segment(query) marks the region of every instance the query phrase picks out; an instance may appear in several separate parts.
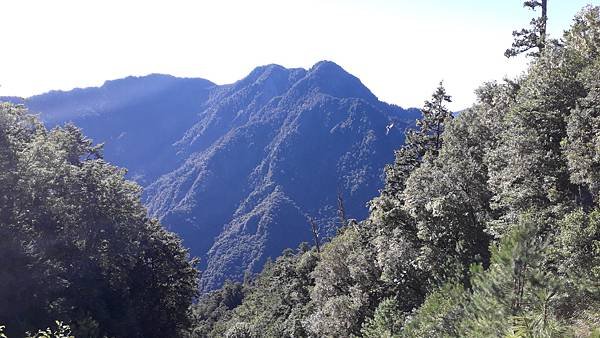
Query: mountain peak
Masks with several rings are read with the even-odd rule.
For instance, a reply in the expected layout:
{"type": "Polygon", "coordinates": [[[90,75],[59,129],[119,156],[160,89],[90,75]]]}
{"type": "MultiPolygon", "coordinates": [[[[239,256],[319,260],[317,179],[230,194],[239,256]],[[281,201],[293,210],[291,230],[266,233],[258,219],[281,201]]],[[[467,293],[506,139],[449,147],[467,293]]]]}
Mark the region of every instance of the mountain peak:
{"type": "Polygon", "coordinates": [[[255,80],[260,77],[265,75],[266,74],[270,74],[274,72],[281,71],[286,71],[288,70],[284,67],[280,65],[276,64],[267,64],[269,65],[265,65],[259,66],[253,69],[250,73],[250,74],[243,79],[251,79],[255,80]]]}
{"type": "Polygon", "coordinates": [[[169,74],[151,73],[151,74],[140,76],[127,76],[127,77],[118,79],[105,81],[101,87],[98,88],[107,89],[129,87],[154,88],[161,89],[165,87],[180,83],[187,82],[191,83],[193,82],[199,85],[204,85],[208,87],[216,85],[208,80],[200,78],[182,77],[177,77],[169,74]]]}
{"type": "Polygon", "coordinates": [[[128,76],[123,78],[105,81],[101,86],[80,88],[75,88],[71,90],[54,90],[29,97],[27,101],[28,108],[42,113],[41,117],[43,121],[52,125],[61,121],[68,121],[86,116],[109,113],[131,105],[136,102],[146,102],[158,97],[167,99],[184,97],[192,101],[192,96],[200,96],[216,85],[212,82],[201,78],[185,78],[162,74],[151,74],[142,76],[128,76]]]}
{"type": "Polygon", "coordinates": [[[269,92],[276,92],[280,94],[288,88],[300,78],[302,78],[307,71],[303,69],[293,68],[289,69],[277,64],[269,64],[254,68],[247,76],[233,84],[230,88],[235,91],[247,87],[256,85],[261,88],[270,87],[269,92]]]}
{"type": "Polygon", "coordinates": [[[255,68],[245,77],[237,82],[246,84],[253,83],[259,81],[264,81],[272,77],[277,77],[286,76],[297,69],[289,69],[277,64],[267,64],[255,68]]]}
{"type": "Polygon", "coordinates": [[[309,92],[315,92],[340,98],[352,98],[363,99],[370,102],[378,101],[377,97],[356,77],[345,70],[339,65],[332,61],[326,60],[318,62],[307,70],[302,68],[286,68],[277,64],[271,64],[260,66],[255,68],[244,78],[233,85],[232,89],[238,90],[247,86],[258,84],[262,86],[267,84],[282,88],[293,85],[299,95],[303,95],[309,92]]]}
{"type": "Polygon", "coordinates": [[[372,102],[378,101],[377,97],[356,77],[345,70],[334,62],[325,60],[318,62],[312,67],[308,71],[304,79],[299,84],[299,88],[306,90],[314,90],[320,93],[340,98],[357,98],[372,102]]]}
{"type": "Polygon", "coordinates": [[[348,72],[344,70],[341,66],[332,61],[327,60],[323,60],[316,63],[311,67],[309,71],[312,72],[323,72],[331,74],[339,73],[340,74],[349,74],[348,72]]]}
{"type": "Polygon", "coordinates": [[[133,84],[138,83],[149,81],[153,82],[160,81],[171,81],[177,78],[173,77],[175,76],[164,74],[153,73],[148,75],[138,76],[132,76],[132,75],[121,78],[110,80],[104,82],[101,87],[107,87],[115,85],[129,84],[133,84]]]}

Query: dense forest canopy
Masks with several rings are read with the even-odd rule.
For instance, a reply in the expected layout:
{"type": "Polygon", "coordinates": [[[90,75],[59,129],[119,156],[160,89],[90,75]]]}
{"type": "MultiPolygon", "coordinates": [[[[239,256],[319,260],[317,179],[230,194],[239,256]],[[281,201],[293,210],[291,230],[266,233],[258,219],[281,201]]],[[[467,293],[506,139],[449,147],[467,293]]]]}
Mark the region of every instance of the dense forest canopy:
{"type": "MultiPolygon", "coordinates": [[[[318,252],[304,247],[283,254],[254,279],[241,284],[231,284],[202,298],[194,308],[195,336],[228,337],[587,337],[600,335],[600,176],[600,7],[583,8],[561,40],[552,42],[545,37],[546,1],[543,14],[532,22],[532,29],[517,35],[511,56],[533,50],[530,69],[517,79],[486,83],[477,90],[478,102],[455,117],[444,107],[451,98],[441,85],[425,105],[416,129],[407,132],[406,144],[396,152],[396,161],[386,169],[386,186],[370,204],[370,215],[365,221],[349,223],[318,252]],[[519,41],[527,33],[529,41],[519,41]]],[[[538,8],[543,2],[530,2],[529,7],[538,8]]]]}
{"type": "Polygon", "coordinates": [[[94,146],[72,124],[48,131],[22,107],[1,103],[0,108],[0,267],[0,320],[9,336],[22,336],[24,332],[47,327],[59,320],[69,324],[75,335],[83,337],[144,337],[175,336],[189,325],[189,307],[197,291],[198,273],[177,238],[148,217],[139,199],[140,187],[124,179],[124,170],[112,166],[102,160],[100,146],[94,146]]]}
{"type": "Polygon", "coordinates": [[[248,276],[243,284],[230,282],[192,302],[197,295],[198,272],[177,238],[148,217],[139,199],[139,188],[124,179],[124,172],[102,161],[101,150],[70,125],[48,131],[19,105],[0,105],[0,304],[0,335],[16,336],[50,326],[57,327],[37,336],[134,337],[600,337],[600,7],[585,7],[559,41],[545,37],[546,1],[526,1],[528,7],[543,7],[542,19],[532,21],[531,35],[515,34],[514,55],[534,49],[528,71],[516,79],[486,83],[477,90],[478,101],[455,117],[446,106],[452,99],[441,83],[424,106],[415,128],[407,132],[405,145],[395,152],[395,161],[386,168],[386,184],[380,195],[369,203],[369,216],[359,222],[351,220],[317,250],[306,244],[287,250],[255,276],[248,276]]]}

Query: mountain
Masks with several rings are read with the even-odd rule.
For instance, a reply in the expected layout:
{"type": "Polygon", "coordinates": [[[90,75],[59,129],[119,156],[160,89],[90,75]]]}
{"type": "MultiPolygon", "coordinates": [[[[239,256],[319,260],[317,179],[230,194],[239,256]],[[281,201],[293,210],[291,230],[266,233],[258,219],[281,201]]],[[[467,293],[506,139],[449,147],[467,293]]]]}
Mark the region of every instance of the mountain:
{"type": "Polygon", "coordinates": [[[337,227],[337,195],[342,195],[347,217],[361,219],[367,215],[366,202],[376,195],[382,186],[384,165],[393,161],[393,153],[403,142],[404,131],[418,115],[418,110],[402,108],[382,102],[355,77],[333,62],[321,61],[309,69],[289,69],[276,65],[258,67],[242,80],[226,85],[217,85],[204,79],[184,79],[163,75],[129,78],[106,82],[102,87],[48,93],[27,99],[26,104],[50,125],[72,121],[97,142],[104,142],[106,159],[129,169],[129,175],[144,187],[143,198],[150,214],[181,236],[193,255],[202,258],[201,290],[206,291],[219,287],[226,279],[241,279],[246,272],[258,272],[268,257],[277,257],[284,249],[312,239],[307,217],[317,220],[322,238],[333,235],[337,227]]]}
{"type": "Polygon", "coordinates": [[[68,91],[53,91],[23,99],[14,98],[10,101],[17,103],[25,103],[31,111],[40,113],[40,117],[49,128],[67,122],[72,122],[82,129],[86,135],[98,143],[104,143],[104,151],[107,159],[111,162],[128,169],[129,177],[146,186],[177,164],[178,159],[172,146],[195,120],[210,91],[216,85],[207,80],[192,78],[179,78],[167,75],[152,74],[144,77],[132,77],[106,82],[100,87],[85,88],[68,91]]]}

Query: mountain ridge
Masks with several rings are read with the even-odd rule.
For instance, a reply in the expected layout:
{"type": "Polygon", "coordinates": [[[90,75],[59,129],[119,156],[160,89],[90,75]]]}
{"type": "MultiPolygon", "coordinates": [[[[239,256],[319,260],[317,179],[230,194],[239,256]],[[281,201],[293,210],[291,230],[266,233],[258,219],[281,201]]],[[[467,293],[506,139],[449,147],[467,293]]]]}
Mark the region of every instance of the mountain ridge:
{"type": "Polygon", "coordinates": [[[247,76],[231,84],[217,85],[205,79],[183,79],[159,74],[108,81],[101,87],[83,89],[71,92],[52,92],[27,99],[32,109],[40,111],[46,124],[74,122],[96,141],[105,143],[106,159],[130,170],[129,175],[144,187],[143,198],[150,216],[159,218],[168,228],[181,236],[193,255],[202,258],[201,291],[210,291],[228,279],[240,280],[246,273],[259,271],[268,257],[277,257],[284,249],[312,239],[306,218],[312,217],[319,223],[322,236],[332,235],[338,227],[336,211],[338,193],[343,196],[348,217],[362,219],[368,212],[364,204],[377,194],[383,183],[383,166],[393,161],[393,153],[403,142],[403,130],[413,123],[416,112],[380,101],[359,79],[331,61],[320,61],[309,69],[287,68],[274,64],[256,67],[247,76]]]}

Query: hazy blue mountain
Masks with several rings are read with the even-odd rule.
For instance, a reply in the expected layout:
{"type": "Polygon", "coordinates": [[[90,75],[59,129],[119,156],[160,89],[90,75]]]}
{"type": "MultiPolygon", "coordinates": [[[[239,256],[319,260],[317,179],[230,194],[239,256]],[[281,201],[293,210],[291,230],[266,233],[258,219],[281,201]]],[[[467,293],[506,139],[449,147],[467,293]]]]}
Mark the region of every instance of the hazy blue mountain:
{"type": "Polygon", "coordinates": [[[249,76],[231,85],[219,87],[211,96],[200,119],[176,145],[190,156],[178,169],[162,177],[146,189],[145,196],[151,214],[162,219],[165,224],[175,225],[195,254],[206,258],[202,280],[203,291],[213,288],[228,278],[241,278],[247,269],[259,270],[267,257],[276,257],[284,248],[297,246],[299,242],[311,240],[307,216],[318,219],[324,234],[331,234],[335,227],[337,190],[342,193],[349,217],[361,218],[367,215],[365,203],[376,194],[382,183],[383,166],[393,160],[393,152],[403,141],[403,129],[415,118],[414,113],[381,102],[357,79],[332,62],[320,62],[309,70],[288,69],[275,65],[256,68],[249,76]]]}
{"type": "Polygon", "coordinates": [[[15,104],[23,104],[25,103],[25,99],[21,97],[13,96],[0,96],[0,102],[9,102],[15,104]]]}
{"type": "Polygon", "coordinates": [[[82,128],[86,135],[98,143],[104,143],[105,156],[110,161],[129,170],[129,176],[143,185],[149,184],[161,175],[176,166],[178,158],[172,146],[194,122],[214,84],[204,79],[186,78],[177,78],[169,75],[153,74],[141,77],[132,77],[106,82],[100,87],[85,88],[68,91],[53,91],[25,99],[25,103],[31,111],[38,112],[48,127],[67,122],[71,122],[82,128]]]}
{"type": "Polygon", "coordinates": [[[376,195],[382,186],[384,165],[393,161],[393,151],[403,143],[403,131],[420,113],[415,109],[405,109],[382,102],[355,77],[332,62],[322,61],[308,69],[289,69],[276,65],[258,67],[241,80],[229,85],[216,85],[203,79],[183,79],[162,75],[153,75],[106,82],[102,87],[49,93],[29,98],[26,103],[32,110],[42,112],[42,117],[49,125],[72,120],[97,142],[105,142],[105,159],[130,169],[131,176],[144,186],[144,199],[150,214],[181,235],[192,254],[202,258],[202,291],[216,288],[227,279],[241,279],[245,272],[259,270],[268,257],[277,257],[283,249],[296,246],[302,241],[312,241],[307,216],[318,221],[323,236],[331,235],[337,227],[337,192],[343,196],[348,218],[364,218],[367,214],[366,202],[376,195]]]}

